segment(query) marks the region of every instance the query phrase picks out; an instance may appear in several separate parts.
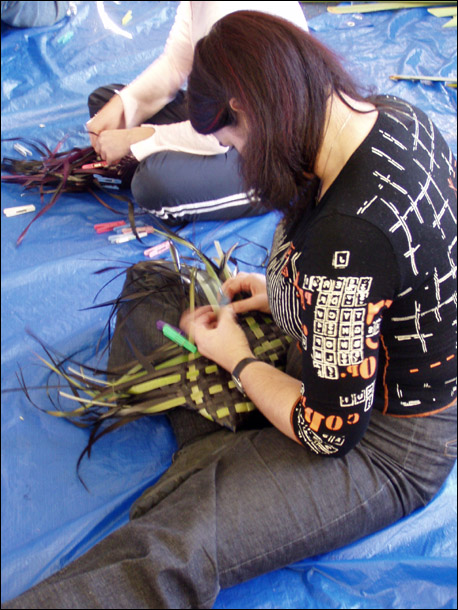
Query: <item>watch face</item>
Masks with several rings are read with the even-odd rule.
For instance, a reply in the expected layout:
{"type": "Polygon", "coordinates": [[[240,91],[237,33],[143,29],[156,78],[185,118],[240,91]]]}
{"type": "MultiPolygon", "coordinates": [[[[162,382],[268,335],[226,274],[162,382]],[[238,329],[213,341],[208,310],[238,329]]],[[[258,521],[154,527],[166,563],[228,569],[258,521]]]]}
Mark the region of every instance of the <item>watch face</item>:
{"type": "Polygon", "coordinates": [[[233,375],[232,378],[236,386],[236,387],[240,393],[244,394],[244,392],[242,384],[240,380],[240,379],[233,375]]]}

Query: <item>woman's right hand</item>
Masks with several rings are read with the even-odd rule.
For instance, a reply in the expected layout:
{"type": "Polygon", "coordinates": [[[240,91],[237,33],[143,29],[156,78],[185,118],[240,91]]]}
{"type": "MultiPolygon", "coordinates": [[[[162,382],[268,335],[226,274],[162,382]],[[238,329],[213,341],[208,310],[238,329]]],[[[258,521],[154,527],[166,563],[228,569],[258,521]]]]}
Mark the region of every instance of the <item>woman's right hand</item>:
{"type": "Polygon", "coordinates": [[[85,124],[88,131],[92,147],[97,150],[97,137],[104,131],[109,130],[124,129],[125,125],[124,108],[122,100],[120,96],[116,94],[109,100],[109,102],[103,106],[99,112],[95,115],[85,124]]]}
{"type": "Polygon", "coordinates": [[[266,313],[270,313],[270,309],[268,301],[265,276],[261,274],[240,272],[233,278],[231,278],[224,283],[222,287],[223,292],[232,300],[232,307],[235,313],[243,313],[256,310],[266,313]],[[251,294],[250,297],[240,300],[233,301],[234,296],[242,292],[251,294]]]}

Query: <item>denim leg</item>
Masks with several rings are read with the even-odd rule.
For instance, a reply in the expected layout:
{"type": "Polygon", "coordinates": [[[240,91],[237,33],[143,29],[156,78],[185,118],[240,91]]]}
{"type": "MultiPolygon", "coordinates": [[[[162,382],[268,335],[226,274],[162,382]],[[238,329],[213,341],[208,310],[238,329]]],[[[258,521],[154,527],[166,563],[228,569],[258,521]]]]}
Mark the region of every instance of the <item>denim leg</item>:
{"type": "Polygon", "coordinates": [[[378,470],[364,452],[355,450],[347,457],[339,460],[325,459],[311,454],[273,428],[267,428],[260,431],[248,431],[235,434],[223,431],[183,449],[169,470],[154,487],[146,491],[134,506],[131,515],[133,519],[155,513],[156,507],[168,505],[171,511],[174,497],[185,490],[189,480],[199,480],[198,494],[191,503],[200,503],[208,497],[215,497],[215,514],[201,514],[202,518],[217,535],[215,564],[218,568],[218,585],[223,588],[232,586],[261,574],[283,567],[301,559],[333,550],[378,530],[401,518],[404,514],[402,503],[386,474],[378,470]]]}
{"type": "MultiPolygon", "coordinates": [[[[343,543],[373,529],[375,520],[364,493],[360,499],[357,487],[341,475],[345,468],[336,461],[311,458],[318,470],[315,477],[300,472],[301,464],[292,469],[290,460],[306,455],[303,448],[271,429],[259,432],[252,431],[235,435],[229,432],[221,431],[185,449],[157,488],[153,508],[109,536],[85,555],[55,575],[2,607],[12,608],[211,608],[221,587],[233,585],[257,575],[343,543]],[[329,492],[338,493],[335,484],[345,481],[348,488],[341,502],[329,502],[329,492]],[[356,501],[364,507],[347,510],[347,502],[356,501]],[[326,476],[329,486],[313,485],[319,475],[320,482],[326,476]],[[332,518],[327,514],[326,507],[334,514],[332,518]]],[[[385,488],[378,489],[377,478],[373,475],[374,503],[384,515],[384,524],[390,517],[382,510],[385,488]]]]}
{"type": "Polygon", "coordinates": [[[332,551],[389,525],[404,515],[402,504],[388,477],[377,469],[363,451],[355,450],[343,459],[326,459],[311,454],[273,428],[261,431],[239,443],[236,450],[219,463],[217,474],[217,507],[219,584],[224,588],[288,565],[301,559],[332,551]]]}
{"type": "MultiPolygon", "coordinates": [[[[431,452],[443,456],[442,450],[435,447],[453,433],[449,421],[426,418],[397,422],[376,412],[367,432],[368,442],[359,445],[343,458],[333,459],[314,455],[273,428],[237,433],[221,430],[189,445],[179,452],[172,466],[156,485],[145,493],[134,508],[131,522],[112,534],[85,555],[29,592],[1,607],[11,608],[211,608],[221,587],[232,586],[263,573],[288,565],[300,559],[333,550],[387,526],[425,503],[421,479],[414,480],[414,466],[418,473],[424,473],[431,452]],[[415,451],[415,441],[420,435],[434,439],[428,452],[413,462],[410,457],[415,451]],[[389,442],[393,426],[399,431],[388,454],[382,447],[389,442]]],[[[454,464],[454,458],[438,459],[424,476],[439,489],[454,464]]]]}
{"type": "Polygon", "coordinates": [[[154,487],[146,491],[134,506],[131,514],[133,518],[155,511],[155,506],[166,504],[189,479],[202,477],[195,503],[209,495],[216,498],[215,515],[202,514],[202,518],[213,527],[213,520],[217,534],[216,552],[220,586],[224,588],[303,559],[334,550],[384,528],[426,504],[439,490],[455,463],[454,453],[447,454],[451,441],[456,435],[456,407],[432,417],[398,421],[375,411],[364,441],[342,459],[325,458],[311,454],[273,428],[236,433],[221,431],[186,447],[178,453],[171,468],[154,487]],[[213,474],[209,479],[201,474],[209,471],[213,474]]]}
{"type": "Polygon", "coordinates": [[[189,480],[165,502],[139,519],[124,526],[106,538],[87,553],[62,570],[12,601],[2,604],[2,608],[118,609],[169,608],[211,608],[219,591],[215,550],[216,538],[214,517],[208,521],[207,516],[215,514],[215,500],[214,493],[207,494],[196,502],[202,485],[206,490],[214,488],[211,483],[201,480],[214,478],[208,470],[206,475],[189,480]]]}

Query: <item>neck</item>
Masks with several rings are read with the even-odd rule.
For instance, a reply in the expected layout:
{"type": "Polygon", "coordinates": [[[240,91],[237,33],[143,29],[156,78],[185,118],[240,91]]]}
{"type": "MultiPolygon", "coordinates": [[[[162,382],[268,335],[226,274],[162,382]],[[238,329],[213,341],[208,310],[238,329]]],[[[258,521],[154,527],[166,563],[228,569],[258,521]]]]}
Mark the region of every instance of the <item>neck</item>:
{"type": "Polygon", "coordinates": [[[363,114],[369,110],[376,110],[372,104],[357,101],[350,98],[346,98],[350,106],[341,101],[339,97],[335,94],[329,98],[327,108],[325,133],[315,166],[315,173],[321,179],[320,199],[327,191],[351,156],[360,145],[370,132],[378,116],[376,111],[363,114]]]}

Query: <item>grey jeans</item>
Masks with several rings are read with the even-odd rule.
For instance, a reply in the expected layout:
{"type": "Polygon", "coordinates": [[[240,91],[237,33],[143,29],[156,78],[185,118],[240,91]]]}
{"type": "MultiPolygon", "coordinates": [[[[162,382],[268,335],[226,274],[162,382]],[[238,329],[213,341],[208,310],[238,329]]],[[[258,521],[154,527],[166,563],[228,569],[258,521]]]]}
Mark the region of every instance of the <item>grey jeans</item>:
{"type": "MultiPolygon", "coordinates": [[[[177,434],[179,448],[172,465],[159,481],[136,501],[131,511],[131,521],[113,533],[76,561],[14,600],[3,604],[3,608],[211,608],[220,590],[302,559],[334,550],[384,528],[429,502],[445,481],[456,460],[456,405],[429,417],[393,418],[374,411],[364,438],[349,454],[339,459],[315,456],[267,424],[235,433],[216,427],[197,414],[181,410],[171,411],[171,422],[177,434]]],[[[122,328],[132,338],[138,329],[138,343],[145,352],[154,340],[154,326],[151,322],[152,311],[173,324],[173,313],[166,299],[153,300],[137,308],[122,328]]],[[[115,335],[113,365],[130,359],[131,355],[122,340],[120,314],[115,335]]],[[[289,361],[289,373],[297,374],[297,361],[292,355],[289,361]]],[[[126,286],[135,291],[134,272],[130,272],[126,286]]]]}
{"type": "Polygon", "coordinates": [[[374,412],[367,432],[360,444],[342,459],[316,457],[271,427],[234,433],[221,430],[199,438],[178,452],[171,467],[153,488],[146,491],[132,509],[132,520],[61,571],[14,600],[4,604],[1,608],[211,608],[220,589],[311,556],[333,550],[383,528],[427,503],[443,483],[454,463],[452,442],[455,436],[456,407],[427,418],[395,419],[374,412]]]}

